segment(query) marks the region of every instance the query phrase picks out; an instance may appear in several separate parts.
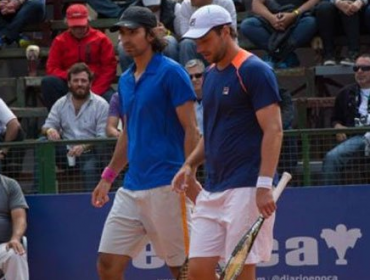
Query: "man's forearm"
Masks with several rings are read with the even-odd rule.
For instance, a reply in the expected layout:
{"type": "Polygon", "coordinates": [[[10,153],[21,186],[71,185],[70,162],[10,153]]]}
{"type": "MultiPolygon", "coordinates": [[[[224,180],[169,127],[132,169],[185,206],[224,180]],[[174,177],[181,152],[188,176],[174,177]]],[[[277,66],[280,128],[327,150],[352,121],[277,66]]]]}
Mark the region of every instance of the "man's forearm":
{"type": "Polygon", "coordinates": [[[200,140],[199,140],[197,145],[190,155],[187,158],[184,164],[190,166],[191,169],[194,170],[200,165],[204,162],[205,157],[204,146],[204,140],[202,136],[200,140]]]}
{"type": "Polygon", "coordinates": [[[198,143],[200,138],[200,134],[197,128],[195,127],[189,127],[185,132],[184,142],[184,146],[185,158],[188,158],[189,156],[193,151],[196,147],[198,143]]]}
{"type": "Polygon", "coordinates": [[[277,129],[275,130],[268,130],[264,132],[262,143],[261,152],[261,157],[260,176],[265,176],[273,178],[277,168],[281,149],[283,134],[282,130],[277,129]]]}
{"type": "Polygon", "coordinates": [[[21,240],[21,239],[25,233],[27,226],[26,218],[26,214],[24,209],[18,209],[15,211],[19,212],[12,218],[12,234],[11,239],[14,240],[21,240]]]}
{"type": "Polygon", "coordinates": [[[119,135],[112,158],[109,164],[109,167],[114,170],[116,174],[119,174],[127,164],[128,163],[127,154],[127,149],[128,143],[127,134],[125,130],[119,135]]]}

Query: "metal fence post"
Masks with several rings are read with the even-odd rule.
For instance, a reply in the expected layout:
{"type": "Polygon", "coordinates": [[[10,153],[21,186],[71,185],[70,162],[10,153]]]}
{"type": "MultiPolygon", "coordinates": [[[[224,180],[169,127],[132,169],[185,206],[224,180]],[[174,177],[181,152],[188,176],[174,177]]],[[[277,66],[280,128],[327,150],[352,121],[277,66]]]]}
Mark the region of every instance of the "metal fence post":
{"type": "Polygon", "coordinates": [[[303,182],[304,186],[310,186],[311,184],[311,179],[310,160],[310,150],[309,137],[307,133],[303,132],[301,136],[302,138],[302,151],[303,171],[303,182]]]}
{"type": "Polygon", "coordinates": [[[56,168],[55,153],[55,145],[51,143],[46,142],[41,145],[37,145],[36,150],[36,157],[37,167],[36,169],[39,185],[38,187],[39,193],[57,193],[56,177],[56,173],[55,166],[56,168]]]}

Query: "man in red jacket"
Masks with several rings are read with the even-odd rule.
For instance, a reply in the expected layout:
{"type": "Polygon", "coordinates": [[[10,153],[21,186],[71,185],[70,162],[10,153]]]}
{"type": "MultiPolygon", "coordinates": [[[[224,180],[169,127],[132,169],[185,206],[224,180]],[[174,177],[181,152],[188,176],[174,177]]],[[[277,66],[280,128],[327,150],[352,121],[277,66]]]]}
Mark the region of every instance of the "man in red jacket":
{"type": "Polygon", "coordinates": [[[110,87],[116,77],[117,62],[113,45],[109,38],[103,33],[89,26],[87,6],[80,4],[74,4],[69,7],[66,12],[66,18],[68,30],[62,33],[55,38],[51,46],[49,55],[46,66],[47,76],[42,79],[41,92],[46,106],[49,110],[55,102],[57,100],[68,92],[67,75],[67,70],[74,64],[78,62],[85,62],[94,73],[94,79],[92,83],[92,92],[103,97],[109,102],[110,98],[115,91],[110,87]]]}

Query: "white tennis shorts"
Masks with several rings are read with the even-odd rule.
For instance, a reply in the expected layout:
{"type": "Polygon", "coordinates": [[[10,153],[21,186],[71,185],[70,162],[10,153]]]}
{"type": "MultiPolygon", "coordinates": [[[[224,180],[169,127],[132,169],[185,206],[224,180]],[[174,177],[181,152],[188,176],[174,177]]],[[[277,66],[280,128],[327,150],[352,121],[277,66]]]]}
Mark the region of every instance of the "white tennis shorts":
{"type": "MultiPolygon", "coordinates": [[[[122,188],[117,191],[112,208],[106,220],[101,239],[99,248],[99,252],[122,255],[126,255],[133,258],[141,251],[148,241],[152,243],[157,256],[164,260],[168,266],[181,266],[185,259],[183,229],[182,224],[180,200],[180,196],[176,193],[172,191],[170,185],[149,190],[139,191],[132,191],[122,188]]],[[[187,199],[187,209],[188,225],[190,230],[190,216],[191,202],[187,199]]]]}
{"type": "MultiPolygon", "coordinates": [[[[242,236],[251,226],[259,216],[259,212],[255,202],[256,188],[252,187],[230,189],[224,192],[212,193],[204,190],[198,195],[194,211],[192,215],[192,227],[189,258],[202,257],[214,257],[219,256],[221,261],[227,261],[230,257],[233,250],[242,236]]],[[[275,215],[266,219],[247,259],[245,264],[255,264],[265,261],[269,261],[273,245],[273,228],[275,215]]]]}

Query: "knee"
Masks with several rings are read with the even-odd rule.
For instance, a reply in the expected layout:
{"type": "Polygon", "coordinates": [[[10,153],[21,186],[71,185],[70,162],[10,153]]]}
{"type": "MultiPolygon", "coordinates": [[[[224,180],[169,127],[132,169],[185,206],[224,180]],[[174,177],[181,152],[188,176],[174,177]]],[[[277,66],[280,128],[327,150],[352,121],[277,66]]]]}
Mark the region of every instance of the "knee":
{"type": "Polygon", "coordinates": [[[97,265],[98,274],[103,278],[105,276],[111,276],[112,274],[113,268],[113,264],[105,254],[100,254],[98,258],[97,265]]]}
{"type": "MultiPolygon", "coordinates": [[[[205,268],[209,266],[202,265],[196,262],[191,262],[190,260],[189,267],[189,271],[188,276],[189,280],[197,280],[208,279],[214,275],[210,275],[210,274],[207,268],[205,268]]],[[[214,273],[216,272],[212,272],[212,274],[214,273]]]]}
{"type": "Polygon", "coordinates": [[[14,267],[18,267],[22,265],[27,262],[27,259],[26,254],[21,255],[16,253],[15,252],[13,249],[10,249],[7,253],[6,258],[5,258],[7,263],[9,264],[11,263],[12,265],[10,266],[14,267]]]}
{"type": "Polygon", "coordinates": [[[44,20],[45,14],[45,5],[43,1],[26,1],[22,8],[24,11],[26,15],[32,15],[31,21],[32,23],[41,22],[44,20]]]}
{"type": "Polygon", "coordinates": [[[99,275],[101,279],[112,279],[116,277],[122,276],[123,273],[127,265],[123,264],[118,264],[111,258],[109,254],[101,253],[100,253],[98,258],[97,265],[97,270],[99,275]]]}
{"type": "Polygon", "coordinates": [[[62,81],[59,77],[53,76],[46,76],[42,78],[41,83],[41,88],[45,88],[58,86],[61,82],[62,81]]]}
{"type": "Polygon", "coordinates": [[[301,18],[299,22],[299,25],[305,28],[305,35],[313,35],[313,33],[315,33],[317,29],[317,22],[315,18],[315,17],[310,16],[306,16],[306,17],[301,18]]]}
{"type": "Polygon", "coordinates": [[[317,7],[316,11],[317,15],[328,14],[326,13],[331,13],[335,12],[336,8],[334,4],[329,1],[322,1],[317,7]]]}
{"type": "Polygon", "coordinates": [[[332,150],[328,152],[325,157],[324,162],[324,166],[329,165],[327,164],[332,164],[336,162],[338,158],[338,154],[333,150],[332,150]]]}
{"type": "Polygon", "coordinates": [[[253,28],[261,26],[261,22],[256,18],[255,17],[251,17],[243,20],[240,26],[240,29],[243,35],[249,34],[248,33],[248,31],[253,28]]]}

